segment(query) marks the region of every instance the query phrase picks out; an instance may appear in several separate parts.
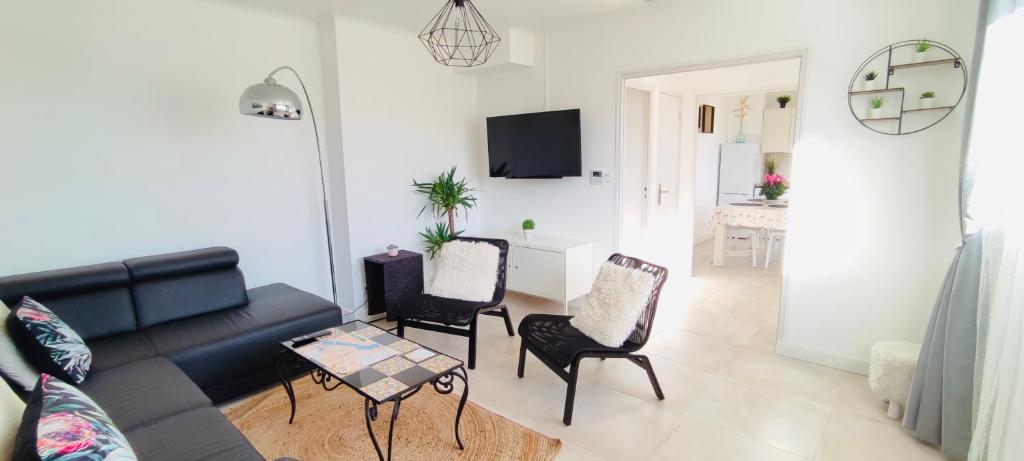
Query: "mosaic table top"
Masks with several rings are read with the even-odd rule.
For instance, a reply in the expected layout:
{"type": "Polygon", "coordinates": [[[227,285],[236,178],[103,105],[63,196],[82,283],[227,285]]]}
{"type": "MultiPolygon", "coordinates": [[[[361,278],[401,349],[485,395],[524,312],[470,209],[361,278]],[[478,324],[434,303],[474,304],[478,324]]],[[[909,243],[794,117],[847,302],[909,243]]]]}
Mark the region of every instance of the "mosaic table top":
{"type": "Polygon", "coordinates": [[[379,403],[389,400],[463,365],[460,361],[361,321],[353,321],[327,330],[282,342],[282,345],[349,386],[379,403]],[[318,335],[319,340],[294,348],[294,341],[318,335]]]}

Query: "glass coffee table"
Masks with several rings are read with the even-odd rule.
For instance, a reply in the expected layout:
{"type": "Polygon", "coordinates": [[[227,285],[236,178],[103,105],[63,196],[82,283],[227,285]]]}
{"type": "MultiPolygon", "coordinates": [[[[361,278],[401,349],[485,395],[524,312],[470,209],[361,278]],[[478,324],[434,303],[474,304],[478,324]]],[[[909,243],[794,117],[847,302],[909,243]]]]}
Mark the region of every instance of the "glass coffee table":
{"type": "Polygon", "coordinates": [[[378,404],[393,402],[388,434],[387,460],[391,459],[393,430],[402,401],[417,393],[424,385],[429,384],[440,394],[450,394],[454,389],[454,378],[459,378],[465,385],[455,417],[455,436],[460,449],[464,448],[459,432],[460,419],[468,397],[468,377],[461,361],[390,333],[377,327],[357,320],[335,327],[279,343],[285,349],[277,356],[275,367],[291,403],[290,425],[295,418],[296,400],[290,377],[295,375],[295,371],[308,368],[311,379],[328,391],[334,390],[343,384],[364,397],[364,412],[369,435],[380,460],[385,459],[371,424],[378,416],[378,404]]]}

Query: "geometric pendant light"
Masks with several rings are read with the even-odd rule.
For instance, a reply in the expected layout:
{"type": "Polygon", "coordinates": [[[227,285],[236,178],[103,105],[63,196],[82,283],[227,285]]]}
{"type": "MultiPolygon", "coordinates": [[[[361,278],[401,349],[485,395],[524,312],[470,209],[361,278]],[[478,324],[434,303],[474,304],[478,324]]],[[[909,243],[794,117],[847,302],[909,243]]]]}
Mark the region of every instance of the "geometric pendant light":
{"type": "Polygon", "coordinates": [[[497,47],[501,40],[497,33],[483,17],[470,0],[445,0],[445,4],[418,35],[421,41],[436,61],[447,66],[464,67],[472,67],[485,63],[497,47]]]}

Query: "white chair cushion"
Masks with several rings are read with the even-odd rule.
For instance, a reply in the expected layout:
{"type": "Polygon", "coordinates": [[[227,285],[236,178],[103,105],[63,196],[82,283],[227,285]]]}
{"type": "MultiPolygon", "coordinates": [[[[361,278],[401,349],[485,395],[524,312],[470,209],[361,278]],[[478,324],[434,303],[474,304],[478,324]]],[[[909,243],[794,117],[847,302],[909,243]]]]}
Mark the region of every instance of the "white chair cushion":
{"type": "Polygon", "coordinates": [[[435,270],[434,279],[426,294],[446,298],[480,302],[489,301],[493,298],[497,277],[499,258],[499,250],[496,246],[483,242],[460,241],[456,240],[444,244],[435,259],[435,270]]]}
{"type": "Polygon", "coordinates": [[[606,261],[602,266],[586,299],[586,304],[581,310],[580,314],[570,319],[570,324],[578,330],[597,342],[608,347],[620,347],[633,331],[646,305],[654,285],[654,278],[652,274],[639,270],[626,268],[606,261]]]}

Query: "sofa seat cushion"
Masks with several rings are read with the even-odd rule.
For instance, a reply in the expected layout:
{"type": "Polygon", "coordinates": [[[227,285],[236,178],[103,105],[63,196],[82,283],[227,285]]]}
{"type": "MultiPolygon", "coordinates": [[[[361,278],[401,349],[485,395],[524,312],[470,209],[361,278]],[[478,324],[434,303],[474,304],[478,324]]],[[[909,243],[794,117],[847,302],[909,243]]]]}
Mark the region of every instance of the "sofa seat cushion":
{"type": "Polygon", "coordinates": [[[208,407],[193,410],[126,432],[127,439],[140,459],[150,461],[210,460],[227,461],[260,460],[264,459],[238,430],[216,408],[208,407]]]}
{"type": "Polygon", "coordinates": [[[155,357],[91,374],[78,388],[94,400],[103,408],[118,427],[126,431],[157,421],[164,418],[198,408],[211,407],[211,402],[200,389],[195,386],[185,374],[168,359],[160,357],[155,357]]]}
{"type": "Polygon", "coordinates": [[[100,371],[158,356],[146,332],[140,331],[94,341],[86,342],[93,354],[92,372],[100,371]]]}
{"type": "Polygon", "coordinates": [[[273,367],[274,357],[280,350],[279,342],[297,336],[340,324],[342,320],[341,311],[336,305],[322,298],[284,284],[274,284],[248,290],[248,306],[220,311],[155,326],[146,330],[158,354],[169,357],[201,388],[205,390],[227,382],[240,376],[245,376],[273,367]]]}

